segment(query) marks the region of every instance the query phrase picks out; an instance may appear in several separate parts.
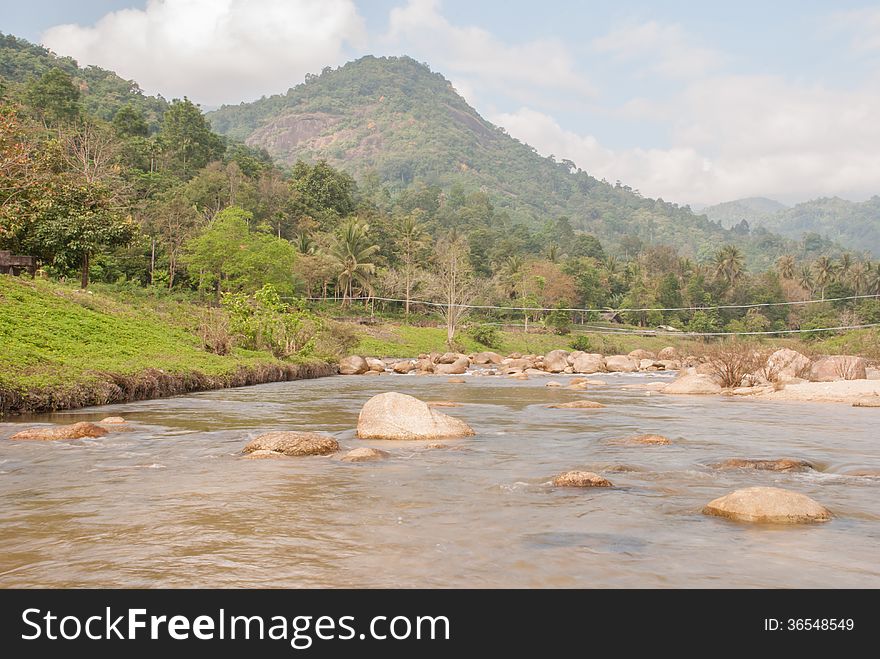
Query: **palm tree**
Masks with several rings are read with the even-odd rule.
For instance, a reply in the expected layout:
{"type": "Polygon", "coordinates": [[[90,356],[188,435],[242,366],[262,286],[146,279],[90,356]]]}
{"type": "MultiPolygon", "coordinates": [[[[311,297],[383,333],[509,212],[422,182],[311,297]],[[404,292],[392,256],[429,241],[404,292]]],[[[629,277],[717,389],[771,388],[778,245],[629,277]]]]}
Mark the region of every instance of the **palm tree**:
{"type": "Polygon", "coordinates": [[[870,264],[862,262],[857,262],[852,267],[849,273],[849,282],[857,295],[862,295],[867,287],[870,268],[870,264]]]}
{"type": "Polygon", "coordinates": [[[361,289],[372,293],[371,279],[376,267],[370,259],[379,251],[378,245],[370,244],[368,239],[369,225],[353,218],[344,222],[340,228],[336,241],[332,249],[331,254],[336,263],[338,274],[337,282],[343,293],[343,306],[353,299],[354,287],[356,283],[361,289]]]}
{"type": "Polygon", "coordinates": [[[793,255],[788,254],[780,256],[776,263],[776,269],[782,279],[787,280],[792,280],[795,276],[795,259],[793,255]]]}
{"type": "Polygon", "coordinates": [[[612,276],[618,273],[620,264],[618,259],[613,255],[608,255],[604,260],[602,264],[609,276],[612,276]]]}
{"type": "Polygon", "coordinates": [[[499,270],[499,277],[505,296],[509,299],[514,299],[521,288],[524,272],[524,262],[521,256],[515,254],[507,257],[499,270]]]}
{"type": "Polygon", "coordinates": [[[556,243],[549,245],[548,254],[548,260],[552,263],[557,263],[559,259],[559,247],[556,243]]]}
{"type": "Polygon", "coordinates": [[[744,259],[740,250],[735,245],[727,244],[717,251],[713,259],[714,273],[715,277],[723,279],[731,286],[743,273],[744,259]]]}
{"type": "Polygon", "coordinates": [[[825,290],[827,286],[834,278],[836,271],[836,266],[832,260],[827,256],[820,256],[813,264],[813,268],[816,278],[816,284],[821,288],[821,299],[824,300],[825,296],[825,290]]]}
{"type": "Polygon", "coordinates": [[[837,266],[837,270],[841,276],[845,276],[848,274],[854,263],[852,255],[847,252],[841,255],[839,262],[837,266]]]}
{"type": "Polygon", "coordinates": [[[866,283],[866,294],[871,295],[880,295],[880,262],[876,262],[873,266],[869,268],[866,283]]]}
{"type": "Polygon", "coordinates": [[[798,279],[797,283],[803,288],[809,292],[811,297],[814,289],[814,283],[812,271],[808,265],[804,264],[801,269],[798,275],[798,279]]]}
{"type": "Polygon", "coordinates": [[[317,251],[317,246],[307,232],[300,232],[295,238],[293,243],[298,252],[303,255],[314,255],[317,251]]]}

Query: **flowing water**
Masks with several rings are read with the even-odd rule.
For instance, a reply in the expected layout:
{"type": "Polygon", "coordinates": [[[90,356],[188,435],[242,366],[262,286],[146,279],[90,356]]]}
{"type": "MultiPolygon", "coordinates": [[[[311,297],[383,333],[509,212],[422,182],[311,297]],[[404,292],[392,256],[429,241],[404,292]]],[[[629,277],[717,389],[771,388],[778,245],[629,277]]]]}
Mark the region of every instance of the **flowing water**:
{"type": "Polygon", "coordinates": [[[845,476],[854,469],[880,470],[879,410],[834,405],[653,394],[621,387],[670,375],[602,375],[608,385],[580,392],[545,387],[546,377],[522,381],[470,376],[466,384],[451,384],[446,378],[390,375],[383,377],[336,377],[202,393],[183,397],[88,409],[0,424],[0,587],[25,587],[847,587],[880,587],[880,478],[845,476]],[[363,441],[355,438],[356,414],[370,396],[391,389],[429,400],[454,400],[464,405],[443,411],[465,419],[478,431],[476,438],[447,442],[449,449],[429,449],[426,442],[363,441]],[[767,484],[806,493],[831,509],[835,516],[829,523],[786,527],[743,524],[700,514],[703,504],[736,488],[767,484]],[[350,464],[331,457],[242,460],[238,452],[258,433],[281,428],[332,432],[343,447],[372,446],[392,452],[387,461],[350,464]],[[27,424],[94,421],[110,415],[125,415],[132,428],[100,438],[66,442],[11,442],[4,439],[27,424]],[[707,465],[729,457],[808,459],[820,470],[801,474],[714,470],[707,465]],[[555,489],[548,484],[553,475],[575,468],[605,473],[617,486],[611,489],[555,489]],[[672,438],[671,446],[628,446],[615,439],[653,431],[672,438]],[[548,403],[586,398],[608,404],[601,410],[546,409],[548,403]],[[634,471],[610,471],[611,465],[630,465],[634,471]]]}

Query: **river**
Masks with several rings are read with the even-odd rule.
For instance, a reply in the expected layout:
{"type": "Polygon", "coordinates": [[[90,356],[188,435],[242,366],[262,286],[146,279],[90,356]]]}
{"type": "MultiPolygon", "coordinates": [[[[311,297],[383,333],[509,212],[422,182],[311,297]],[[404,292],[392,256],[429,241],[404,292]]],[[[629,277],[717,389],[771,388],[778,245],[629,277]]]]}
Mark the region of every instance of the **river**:
{"type": "Polygon", "coordinates": [[[32,417],[0,425],[0,587],[880,587],[880,479],[843,475],[853,469],[880,469],[879,410],[827,404],[653,394],[621,387],[670,375],[602,375],[608,385],[581,392],[545,387],[547,377],[518,381],[507,378],[467,377],[467,384],[452,384],[445,377],[387,376],[336,377],[264,385],[32,417]],[[356,414],[370,396],[391,389],[426,399],[463,402],[462,407],[440,410],[464,419],[477,430],[477,437],[448,442],[448,449],[428,449],[423,442],[366,442],[355,438],[356,414]],[[701,506],[735,488],[766,484],[804,492],[833,511],[833,521],[793,527],[750,525],[702,515],[701,506]],[[258,433],[282,429],[332,432],[343,447],[372,446],[392,452],[387,461],[350,464],[328,457],[243,460],[239,450],[258,433]],[[66,442],[11,442],[6,437],[34,422],[95,421],[114,414],[126,417],[132,429],[101,438],[66,442]],[[815,474],[713,470],[708,464],[730,457],[807,459],[818,465],[815,474]],[[609,489],[555,489],[548,484],[553,475],[575,468],[607,474],[616,487],[609,489]],[[650,431],[671,437],[671,446],[627,446],[613,440],[650,431]],[[546,404],[586,397],[609,405],[599,410],[546,409],[546,404]],[[630,465],[636,471],[608,472],[610,465],[630,465]]]}

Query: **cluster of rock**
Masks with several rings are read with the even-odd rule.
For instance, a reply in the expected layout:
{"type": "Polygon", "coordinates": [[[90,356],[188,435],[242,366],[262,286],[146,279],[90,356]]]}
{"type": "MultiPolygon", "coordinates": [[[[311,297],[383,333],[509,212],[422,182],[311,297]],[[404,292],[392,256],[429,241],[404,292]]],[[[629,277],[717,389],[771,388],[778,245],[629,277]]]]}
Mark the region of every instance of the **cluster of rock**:
{"type": "Polygon", "coordinates": [[[880,379],[880,371],[868,367],[867,361],[863,357],[843,355],[821,357],[815,360],[792,349],[786,348],[773,352],[762,366],[754,371],[743,375],[742,379],[733,386],[725,389],[720,374],[725,371],[725,365],[707,360],[681,369],[676,380],[661,389],[664,394],[718,394],[723,392],[738,395],[751,395],[770,392],[790,384],[800,384],[810,382],[830,382],[872,379],[880,379]]]}
{"type": "Polygon", "coordinates": [[[54,441],[73,440],[87,438],[99,438],[109,434],[110,430],[105,426],[113,426],[117,427],[126,425],[125,419],[121,417],[107,417],[96,424],[89,422],[81,422],[65,425],[35,427],[26,429],[11,436],[9,440],[24,441],[54,441]]]}
{"type": "MultiPolygon", "coordinates": [[[[422,354],[416,359],[379,359],[354,355],[343,358],[339,364],[339,373],[343,375],[362,375],[379,373],[457,375],[463,374],[473,367],[476,374],[534,375],[541,374],[576,374],[649,372],[679,370],[683,363],[672,346],[655,353],[640,349],[625,355],[602,356],[602,354],[577,351],[553,350],[544,355],[513,353],[505,357],[495,352],[490,351],[468,354],[452,352],[427,354],[422,354]]],[[[694,360],[685,360],[686,365],[694,360]]]]}

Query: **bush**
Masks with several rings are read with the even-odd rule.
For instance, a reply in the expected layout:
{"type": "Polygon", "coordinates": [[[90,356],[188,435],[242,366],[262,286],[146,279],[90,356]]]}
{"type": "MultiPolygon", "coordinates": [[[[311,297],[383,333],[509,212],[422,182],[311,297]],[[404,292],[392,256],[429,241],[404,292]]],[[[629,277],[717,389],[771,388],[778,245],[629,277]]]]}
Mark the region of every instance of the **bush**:
{"type": "Polygon", "coordinates": [[[350,354],[361,338],[355,326],[350,323],[328,321],[316,341],[315,353],[330,361],[341,357],[350,354]]]}
{"type": "Polygon", "coordinates": [[[314,353],[318,333],[322,328],[321,319],[304,309],[304,304],[289,304],[282,302],[275,287],[267,283],[251,297],[240,293],[227,293],[223,295],[222,304],[229,314],[230,320],[230,329],[242,347],[255,350],[270,350],[277,358],[285,358],[293,356],[306,357],[314,353]]]}
{"type": "Polygon", "coordinates": [[[761,371],[765,367],[770,351],[757,349],[755,345],[746,342],[735,340],[730,340],[718,344],[706,350],[704,354],[712,374],[724,388],[734,388],[742,386],[744,377],[752,373],[761,371]]]}
{"type": "Polygon", "coordinates": [[[481,324],[470,327],[467,334],[476,342],[488,348],[496,349],[500,347],[501,341],[501,335],[497,328],[491,325],[481,324]]]}
{"type": "Polygon", "coordinates": [[[579,335],[571,341],[570,340],[569,347],[574,351],[593,352],[593,346],[588,336],[584,335],[579,335]]]}
{"type": "Polygon", "coordinates": [[[229,332],[229,317],[219,309],[206,309],[199,319],[198,335],[202,342],[205,351],[222,356],[227,355],[231,352],[232,338],[229,332]]]}
{"type": "Polygon", "coordinates": [[[544,325],[558,335],[568,335],[571,331],[571,312],[558,309],[549,313],[544,320],[544,325]]]}

